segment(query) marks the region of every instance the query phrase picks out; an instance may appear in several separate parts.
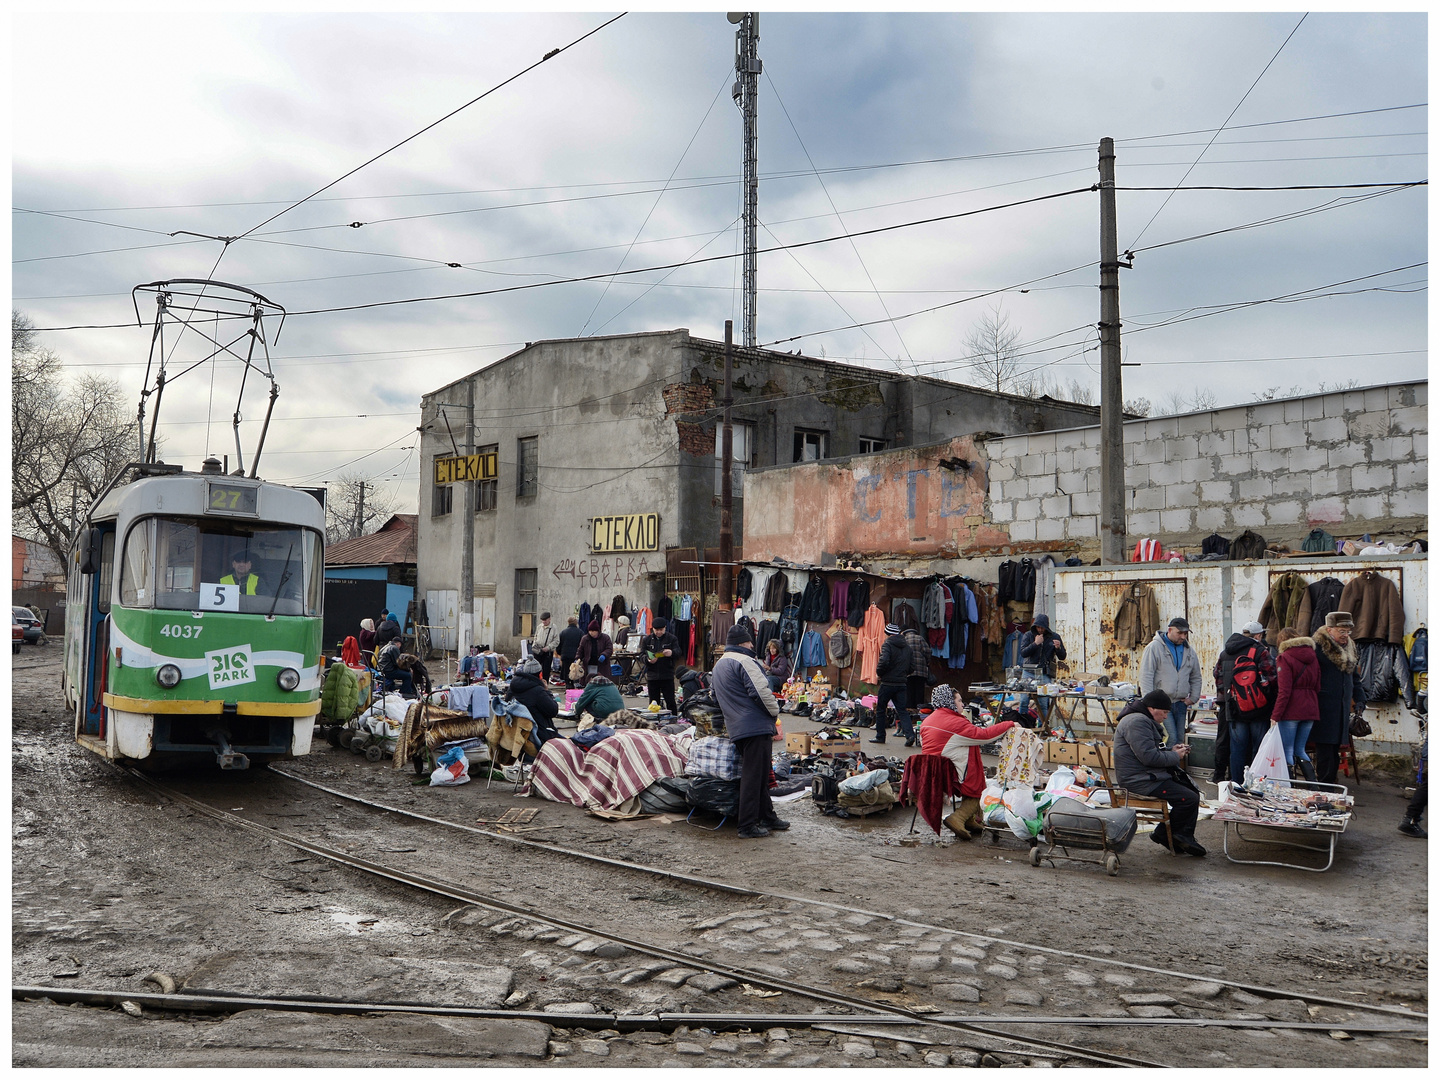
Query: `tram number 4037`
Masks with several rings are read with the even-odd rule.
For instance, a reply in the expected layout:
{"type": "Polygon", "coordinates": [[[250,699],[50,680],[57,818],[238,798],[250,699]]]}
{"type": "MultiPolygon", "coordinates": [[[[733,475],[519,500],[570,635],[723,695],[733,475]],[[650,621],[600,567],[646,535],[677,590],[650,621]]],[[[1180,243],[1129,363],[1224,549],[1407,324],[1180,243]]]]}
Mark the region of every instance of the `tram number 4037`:
{"type": "Polygon", "coordinates": [[[161,636],[167,637],[192,639],[199,638],[204,627],[197,625],[173,624],[167,624],[162,626],[159,632],[161,636]]]}

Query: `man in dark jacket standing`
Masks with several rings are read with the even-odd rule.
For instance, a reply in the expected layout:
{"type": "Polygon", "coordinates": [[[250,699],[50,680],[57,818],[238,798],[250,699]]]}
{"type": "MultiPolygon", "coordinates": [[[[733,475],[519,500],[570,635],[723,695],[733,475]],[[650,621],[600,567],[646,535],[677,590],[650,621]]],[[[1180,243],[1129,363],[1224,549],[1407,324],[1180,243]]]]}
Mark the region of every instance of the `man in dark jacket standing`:
{"type": "Polygon", "coordinates": [[[1193,856],[1203,857],[1207,850],[1195,840],[1194,831],[1198,816],[1201,797],[1182,767],[1190,748],[1184,743],[1165,749],[1161,744],[1166,734],[1164,722],[1171,709],[1171,699],[1164,690],[1153,690],[1131,704],[1120,714],[1113,745],[1114,769],[1117,783],[1126,790],[1139,795],[1163,799],[1170,804],[1169,820],[1171,835],[1168,839],[1158,827],[1151,837],[1155,842],[1193,856]]]}
{"type": "Polygon", "coordinates": [[[534,736],[538,744],[559,736],[553,722],[558,712],[558,702],[544,686],[542,666],[537,657],[532,656],[519,664],[509,686],[509,695],[525,707],[534,721],[534,736]]]}
{"type": "Polygon", "coordinates": [[[780,707],[770,690],[763,667],[753,653],[753,636],[744,624],[736,624],[728,631],[725,650],[711,672],[711,688],[720,707],[728,735],[742,759],[738,803],[738,836],[745,839],[762,837],[789,828],[789,823],[778,818],[768,792],[773,742],[780,707]]]}
{"type": "Polygon", "coordinates": [[[588,685],[589,681],[597,675],[609,676],[609,661],[613,654],[613,645],[609,636],[603,633],[599,619],[592,619],[587,632],[581,639],[577,653],[577,659],[584,668],[585,673],[581,683],[582,687],[588,685]]]}
{"type": "Polygon", "coordinates": [[[561,660],[561,674],[567,688],[573,688],[574,683],[570,676],[570,668],[576,658],[580,642],[585,633],[578,627],[578,618],[574,616],[569,616],[565,630],[560,632],[558,648],[561,660]]]}
{"type": "Polygon", "coordinates": [[[662,702],[671,713],[678,713],[675,689],[675,665],[674,657],[679,651],[678,639],[668,631],[667,621],[662,618],[655,618],[653,632],[642,638],[641,647],[645,659],[648,693],[650,702],[662,702]]]}
{"type": "Polygon", "coordinates": [[[1031,632],[1024,641],[1021,651],[1022,663],[1035,665],[1048,678],[1053,679],[1056,672],[1056,660],[1066,660],[1067,653],[1062,638],[1050,629],[1048,616],[1043,613],[1035,616],[1031,632]]]}
{"type": "Polygon", "coordinates": [[[905,746],[913,746],[915,741],[912,717],[907,708],[907,680],[913,668],[913,656],[898,625],[891,623],[885,626],[886,639],[882,646],[876,668],[877,675],[880,681],[876,704],[876,737],[870,742],[884,744],[888,718],[888,704],[894,701],[899,727],[905,738],[905,746]]]}
{"type": "Polygon", "coordinates": [[[1266,628],[1260,621],[1251,621],[1227,640],[1213,672],[1228,734],[1229,776],[1237,782],[1243,780],[1245,768],[1251,764],[1261,741],[1267,733],[1278,689],[1278,674],[1274,658],[1265,644],[1266,628]],[[1247,712],[1240,709],[1232,686],[1236,663],[1243,659],[1257,671],[1264,704],[1247,712]]]}
{"type": "Polygon", "coordinates": [[[917,706],[930,698],[929,686],[931,681],[930,662],[932,651],[924,635],[919,629],[904,629],[903,637],[912,654],[912,665],[906,681],[907,702],[915,702],[917,706]]]}

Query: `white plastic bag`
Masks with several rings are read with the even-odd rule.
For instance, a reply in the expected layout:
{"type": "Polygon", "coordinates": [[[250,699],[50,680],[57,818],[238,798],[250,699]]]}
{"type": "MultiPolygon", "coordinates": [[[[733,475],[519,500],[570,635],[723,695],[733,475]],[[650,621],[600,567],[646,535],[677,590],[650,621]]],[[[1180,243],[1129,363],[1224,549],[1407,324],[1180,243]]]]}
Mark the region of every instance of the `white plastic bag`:
{"type": "Polygon", "coordinates": [[[431,773],[430,786],[457,786],[470,782],[469,762],[465,752],[461,747],[455,746],[443,753],[437,760],[438,767],[431,773]]]}
{"type": "Polygon", "coordinates": [[[1289,782],[1289,773],[1279,728],[1277,724],[1271,724],[1260,744],[1252,763],[1246,770],[1246,780],[1272,779],[1289,782]]]}
{"type": "Polygon", "coordinates": [[[1017,837],[1027,841],[1033,838],[1039,832],[1039,814],[1032,789],[1027,786],[1022,785],[1006,789],[1002,798],[1006,823],[1017,837]]]}

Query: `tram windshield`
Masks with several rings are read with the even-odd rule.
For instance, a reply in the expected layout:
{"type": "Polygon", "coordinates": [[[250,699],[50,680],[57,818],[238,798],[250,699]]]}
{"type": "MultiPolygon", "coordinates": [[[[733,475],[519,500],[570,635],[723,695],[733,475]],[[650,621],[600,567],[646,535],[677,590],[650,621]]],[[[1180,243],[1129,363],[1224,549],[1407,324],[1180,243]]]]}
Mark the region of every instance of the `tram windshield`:
{"type": "Polygon", "coordinates": [[[147,518],[133,524],[127,536],[121,564],[120,603],[124,607],[315,616],[320,614],[323,578],[321,538],[317,532],[304,528],[189,518],[147,518]]]}

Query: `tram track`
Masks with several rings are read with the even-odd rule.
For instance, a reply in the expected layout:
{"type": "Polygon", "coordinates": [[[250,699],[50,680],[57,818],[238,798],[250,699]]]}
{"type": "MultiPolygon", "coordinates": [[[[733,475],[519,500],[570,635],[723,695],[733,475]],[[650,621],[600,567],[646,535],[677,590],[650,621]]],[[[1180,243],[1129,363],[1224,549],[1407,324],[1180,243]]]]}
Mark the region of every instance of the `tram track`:
{"type": "MultiPolygon", "coordinates": [[[[1039,1051],[1047,1055],[1057,1054],[1094,1064],[1131,1068],[1167,1068],[1164,1063],[1112,1052],[998,1030],[991,1025],[1007,1021],[1004,1017],[987,1018],[986,1023],[952,1022],[884,1002],[875,1001],[779,977],[763,971],[723,963],[593,926],[588,923],[532,909],[511,900],[483,894],[460,884],[387,866],[253,821],[166,786],[130,767],[120,771],[137,785],[224,824],[393,883],[504,914],[618,943],[634,952],[744,982],[851,1009],[851,1016],[827,1015],[828,1023],[867,1022],[886,1016],[903,1018],[916,1024],[1001,1041],[1017,1048],[1009,1052],[1039,1051]]],[[[685,1023],[694,1023],[694,1014],[685,1013],[685,1023]]]]}
{"type": "MultiPolygon", "coordinates": [[[[1169,1018],[1097,1016],[1064,1017],[936,1015],[940,1010],[923,1012],[789,979],[640,940],[517,904],[514,900],[481,893],[465,885],[399,870],[229,813],[130,770],[124,770],[133,780],[212,818],[391,882],[506,915],[618,943],[633,952],[853,1010],[850,1023],[930,1027],[970,1033],[1049,1055],[1060,1054],[1095,1063],[1127,1067],[1165,1067],[1152,1061],[996,1029],[1015,1025],[1087,1028],[1280,1028],[1320,1034],[1335,1028],[1424,1039],[1424,1027],[1386,1027],[1347,1020],[1299,1024],[1277,1019],[1169,1018]]],[[[939,934],[1151,973],[1231,986],[1272,997],[1306,1001],[1424,1021],[1425,1014],[1398,1009],[1160,969],[932,925],[832,902],[769,892],[542,843],[389,806],[272,768],[273,774],[364,808],[519,846],[547,861],[564,858],[661,879],[689,888],[816,907],[833,913],[857,914],[939,934]]],[[[645,1020],[657,1024],[774,1024],[777,1014],[701,1014],[685,1012],[645,1020]]],[[[818,1018],[832,1024],[847,1020],[834,1014],[818,1018]]]]}
{"type": "Polygon", "coordinates": [[[1428,1020],[1428,1014],[1396,1006],[1346,1000],[1306,991],[1228,980],[1211,975],[1160,968],[1112,958],[935,925],[850,905],[741,886],[567,848],[551,842],[541,843],[518,836],[471,826],[381,803],[271,767],[270,773],[361,806],[522,847],[553,857],[557,856],[653,876],[697,888],[805,905],[884,920],[899,926],[908,926],[985,943],[990,943],[1110,967],[1200,983],[1209,983],[1271,998],[1303,1001],[1309,1004],[1334,1006],[1417,1020],[1428,1020]]]}

